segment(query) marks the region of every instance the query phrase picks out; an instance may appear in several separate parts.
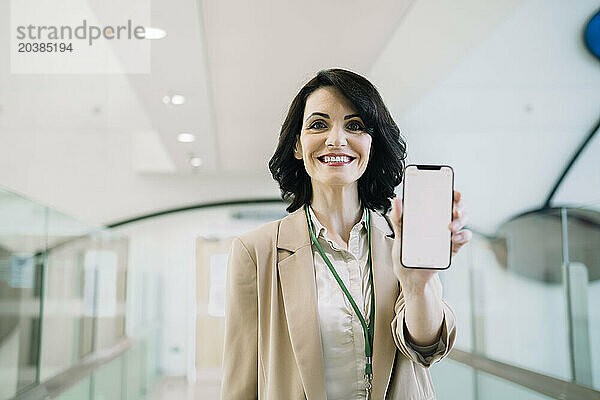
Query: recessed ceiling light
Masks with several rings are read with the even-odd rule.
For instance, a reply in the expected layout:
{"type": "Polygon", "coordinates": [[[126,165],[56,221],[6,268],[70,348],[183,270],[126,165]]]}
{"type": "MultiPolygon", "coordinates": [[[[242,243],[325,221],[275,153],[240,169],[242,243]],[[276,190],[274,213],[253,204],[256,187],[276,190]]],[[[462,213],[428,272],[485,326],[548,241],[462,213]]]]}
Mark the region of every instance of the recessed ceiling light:
{"type": "Polygon", "coordinates": [[[175,105],[180,105],[185,103],[185,97],[182,95],[173,95],[171,98],[171,103],[175,105]]]}
{"type": "Polygon", "coordinates": [[[171,102],[171,98],[169,96],[165,96],[162,98],[162,102],[165,104],[169,104],[171,102]]]}
{"type": "Polygon", "coordinates": [[[195,156],[190,158],[190,163],[192,167],[198,167],[202,165],[202,159],[199,157],[198,157],[195,156]]]}
{"type": "Polygon", "coordinates": [[[145,39],[154,40],[162,39],[166,37],[167,35],[166,31],[163,30],[159,28],[148,27],[144,27],[144,37],[145,39]]]}
{"type": "Polygon", "coordinates": [[[196,141],[195,140],[195,136],[194,134],[186,133],[181,133],[177,136],[177,140],[180,142],[188,143],[196,141]]]}

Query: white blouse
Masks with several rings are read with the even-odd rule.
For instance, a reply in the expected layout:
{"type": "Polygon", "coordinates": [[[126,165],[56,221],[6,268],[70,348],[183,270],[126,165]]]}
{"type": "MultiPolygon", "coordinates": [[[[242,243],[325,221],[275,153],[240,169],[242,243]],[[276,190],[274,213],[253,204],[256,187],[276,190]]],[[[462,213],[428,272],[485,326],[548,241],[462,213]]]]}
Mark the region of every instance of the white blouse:
{"type": "MultiPolygon", "coordinates": [[[[323,350],[327,399],[336,400],[365,399],[364,371],[365,367],[365,345],[363,328],[351,305],[315,246],[312,244],[317,291],[318,310],[323,350]]],[[[351,230],[347,251],[342,249],[339,245],[327,237],[327,230],[318,220],[311,207],[309,207],[310,216],[320,245],[351,294],[360,310],[369,317],[370,295],[371,288],[369,284],[367,263],[368,249],[366,230],[366,215],[364,211],[361,219],[351,230]]]]}
{"type": "MultiPolygon", "coordinates": [[[[365,340],[362,326],[351,305],[314,244],[312,246],[316,283],[319,320],[324,358],[324,365],[327,400],[344,400],[365,399],[366,395],[364,378],[365,360],[365,340]]],[[[320,245],[334,267],[368,322],[370,315],[371,286],[369,280],[369,272],[367,267],[368,247],[366,224],[366,214],[364,210],[360,221],[351,230],[347,250],[343,249],[327,236],[327,229],[318,220],[310,206],[309,213],[320,245]]],[[[410,346],[418,352],[419,357],[428,360],[439,349],[438,344],[427,346],[420,346],[407,342],[410,346]]]]}

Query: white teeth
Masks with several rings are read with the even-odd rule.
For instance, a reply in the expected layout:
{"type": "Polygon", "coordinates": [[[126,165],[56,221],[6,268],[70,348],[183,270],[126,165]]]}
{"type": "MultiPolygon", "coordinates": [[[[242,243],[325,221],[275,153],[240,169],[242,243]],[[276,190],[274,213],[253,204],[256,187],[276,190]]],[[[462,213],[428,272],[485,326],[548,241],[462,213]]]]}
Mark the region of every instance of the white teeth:
{"type": "Polygon", "coordinates": [[[341,162],[345,163],[350,162],[350,158],[346,156],[324,156],[324,162],[328,163],[331,162],[341,162]]]}

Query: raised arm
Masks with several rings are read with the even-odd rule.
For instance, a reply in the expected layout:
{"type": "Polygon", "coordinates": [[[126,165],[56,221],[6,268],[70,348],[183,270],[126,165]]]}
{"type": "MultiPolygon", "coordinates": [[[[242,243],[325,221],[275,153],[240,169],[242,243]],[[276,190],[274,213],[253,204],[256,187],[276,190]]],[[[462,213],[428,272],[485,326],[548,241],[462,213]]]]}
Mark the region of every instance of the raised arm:
{"type": "MultiPolygon", "coordinates": [[[[417,326],[430,334],[435,332],[430,340],[420,341],[413,339],[408,331],[407,325],[407,321],[409,310],[416,316],[415,319],[420,320],[419,313],[424,313],[423,319],[431,318],[429,311],[420,309],[418,304],[408,304],[401,289],[401,291],[395,305],[395,316],[392,322],[392,333],[397,347],[406,357],[423,366],[428,367],[448,354],[452,348],[454,344],[456,336],[456,322],[454,313],[448,304],[440,299],[435,308],[439,308],[441,312],[440,320],[437,320],[437,316],[433,319],[425,321],[413,321],[412,326],[417,326]]],[[[426,298],[418,301],[422,301],[426,303],[430,301],[426,298]]]]}

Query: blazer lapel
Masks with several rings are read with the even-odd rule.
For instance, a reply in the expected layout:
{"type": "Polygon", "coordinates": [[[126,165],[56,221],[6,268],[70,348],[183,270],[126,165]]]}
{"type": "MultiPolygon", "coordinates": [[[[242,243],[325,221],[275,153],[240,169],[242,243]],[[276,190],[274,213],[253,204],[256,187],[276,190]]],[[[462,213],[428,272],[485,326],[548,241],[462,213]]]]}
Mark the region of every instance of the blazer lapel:
{"type": "Polygon", "coordinates": [[[324,400],[326,396],[322,345],[318,315],[316,286],[313,263],[313,256],[304,209],[300,208],[282,220],[279,229],[277,244],[277,248],[288,251],[292,254],[285,258],[278,259],[277,265],[290,340],[306,395],[307,400],[324,400]]]}
{"type": "Polygon", "coordinates": [[[373,390],[372,397],[376,399],[383,398],[385,394],[390,377],[396,352],[396,348],[391,331],[391,323],[395,315],[394,309],[399,290],[398,281],[393,271],[391,253],[394,240],[392,236],[393,232],[384,217],[375,212],[371,212],[372,250],[372,257],[375,292],[375,318],[373,366],[373,390]]]}

